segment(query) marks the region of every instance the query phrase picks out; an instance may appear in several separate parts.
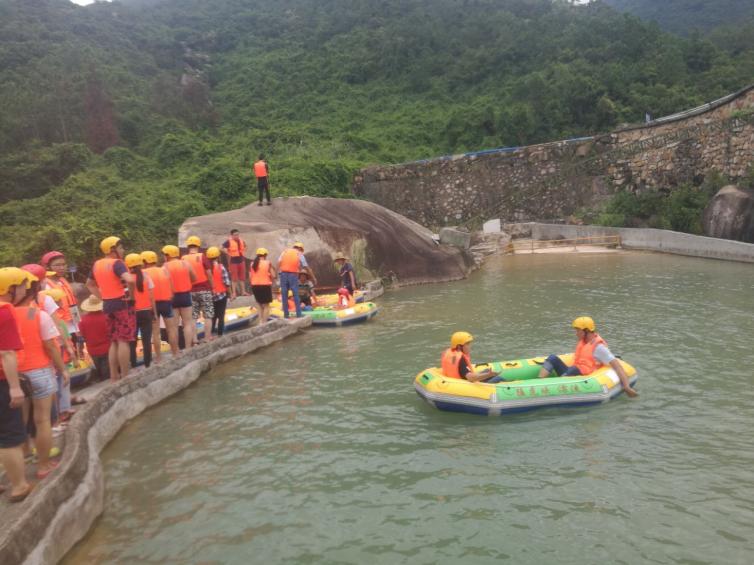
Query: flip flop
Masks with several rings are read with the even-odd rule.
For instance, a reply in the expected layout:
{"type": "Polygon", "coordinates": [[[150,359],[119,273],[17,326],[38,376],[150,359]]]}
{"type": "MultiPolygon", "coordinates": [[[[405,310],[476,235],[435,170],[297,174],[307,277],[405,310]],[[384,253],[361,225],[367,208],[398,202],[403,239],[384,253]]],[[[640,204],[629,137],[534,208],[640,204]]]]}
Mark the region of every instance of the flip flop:
{"type": "Polygon", "coordinates": [[[29,484],[28,488],[23,492],[19,494],[9,496],[9,503],[16,503],[21,502],[30,495],[36,485],[32,484],[29,484]]]}
{"type": "Polygon", "coordinates": [[[72,405],[79,405],[86,404],[87,400],[83,398],[79,397],[73,397],[71,401],[72,405]]]}
{"type": "Polygon", "coordinates": [[[41,480],[44,479],[53,471],[58,467],[58,462],[50,462],[50,465],[48,469],[44,470],[37,470],[36,473],[36,478],[41,480]]]}
{"type": "MultiPolygon", "coordinates": [[[[62,452],[60,448],[56,446],[54,446],[50,449],[49,454],[49,458],[54,458],[60,456],[62,452]]],[[[36,447],[33,447],[30,456],[36,457],[37,453],[37,451],[36,447]]]]}

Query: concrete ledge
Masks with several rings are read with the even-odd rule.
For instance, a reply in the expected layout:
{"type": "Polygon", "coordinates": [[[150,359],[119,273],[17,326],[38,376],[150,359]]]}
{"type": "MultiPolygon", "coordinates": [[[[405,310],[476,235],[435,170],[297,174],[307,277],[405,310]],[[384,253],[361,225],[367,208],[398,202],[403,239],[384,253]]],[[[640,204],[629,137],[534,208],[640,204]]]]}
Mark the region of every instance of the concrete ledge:
{"type": "Polygon", "coordinates": [[[104,476],[99,454],[125,424],[140,413],[193,383],[202,374],[218,364],[239,357],[296,333],[302,328],[311,325],[311,317],[287,321],[277,320],[267,324],[232,333],[214,341],[195,348],[178,358],[150,368],[104,390],[79,411],[66,431],[65,448],[59,467],[49,478],[41,482],[29,498],[0,519],[0,563],[48,564],[57,562],[85,535],[104,507],[104,476]]]}
{"type": "Polygon", "coordinates": [[[503,229],[509,233],[537,240],[571,239],[609,235],[620,235],[622,246],[627,249],[647,250],[696,257],[745,262],[754,262],[754,244],[682,233],[673,231],[645,228],[619,228],[584,225],[586,226],[531,223],[521,223],[517,224],[506,224],[503,229]]]}

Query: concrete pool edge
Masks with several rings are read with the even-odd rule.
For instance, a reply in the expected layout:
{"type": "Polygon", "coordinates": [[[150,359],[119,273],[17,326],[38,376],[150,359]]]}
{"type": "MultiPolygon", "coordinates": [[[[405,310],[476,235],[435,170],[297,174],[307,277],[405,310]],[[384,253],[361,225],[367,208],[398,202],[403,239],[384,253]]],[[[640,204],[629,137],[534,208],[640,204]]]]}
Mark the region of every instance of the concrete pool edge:
{"type": "Polygon", "coordinates": [[[279,320],[232,333],[196,348],[180,357],[143,371],[115,385],[108,387],[79,411],[66,431],[65,449],[58,468],[48,479],[41,481],[23,505],[19,514],[5,523],[0,538],[0,563],[57,563],[89,530],[104,508],[105,495],[104,476],[100,453],[126,423],[152,406],[172,396],[194,382],[203,374],[217,365],[247,354],[297,333],[302,328],[311,325],[311,317],[287,321],[279,320]]]}

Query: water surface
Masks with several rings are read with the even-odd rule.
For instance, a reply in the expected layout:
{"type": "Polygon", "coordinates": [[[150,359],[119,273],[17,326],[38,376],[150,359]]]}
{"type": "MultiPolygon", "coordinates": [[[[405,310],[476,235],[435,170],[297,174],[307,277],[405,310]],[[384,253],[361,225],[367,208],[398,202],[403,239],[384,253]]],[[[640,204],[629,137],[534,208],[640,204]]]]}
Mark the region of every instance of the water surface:
{"type": "Polygon", "coordinates": [[[751,372],[754,365],[754,265],[650,254],[500,257],[463,282],[397,290],[380,298],[381,313],[366,325],[340,329],[314,329],[216,369],[191,387],[132,421],[103,453],[107,486],[106,510],[88,537],[68,555],[68,563],[495,563],[750,563],[754,548],[754,397],[751,372]],[[566,352],[574,347],[571,318],[591,314],[611,348],[638,368],[640,399],[620,398],[599,407],[559,408],[497,418],[440,412],[425,404],[413,391],[412,377],[424,367],[436,365],[452,331],[467,330],[476,336],[471,356],[478,362],[566,352]]]}

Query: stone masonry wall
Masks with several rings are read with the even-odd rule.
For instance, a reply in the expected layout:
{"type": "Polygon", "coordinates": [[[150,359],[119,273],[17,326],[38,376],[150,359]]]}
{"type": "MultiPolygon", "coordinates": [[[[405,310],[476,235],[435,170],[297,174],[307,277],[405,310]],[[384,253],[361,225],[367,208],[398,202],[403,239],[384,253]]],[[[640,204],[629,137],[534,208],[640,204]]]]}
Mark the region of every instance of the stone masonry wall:
{"type": "Polygon", "coordinates": [[[743,176],[754,162],[754,85],[698,109],[644,125],[626,128],[601,136],[509,149],[495,150],[391,166],[377,166],[364,169],[354,178],[353,193],[400,213],[425,226],[436,227],[499,218],[507,222],[533,221],[568,217],[580,209],[598,205],[620,189],[640,191],[652,188],[672,188],[686,182],[700,182],[710,172],[717,171],[735,180],[743,176]]]}

